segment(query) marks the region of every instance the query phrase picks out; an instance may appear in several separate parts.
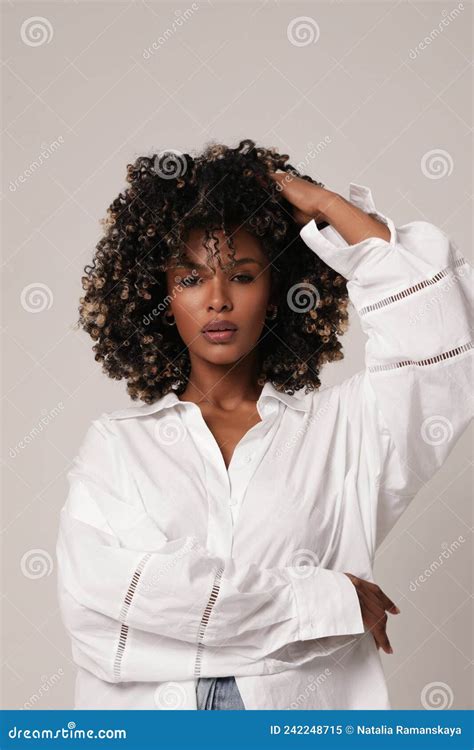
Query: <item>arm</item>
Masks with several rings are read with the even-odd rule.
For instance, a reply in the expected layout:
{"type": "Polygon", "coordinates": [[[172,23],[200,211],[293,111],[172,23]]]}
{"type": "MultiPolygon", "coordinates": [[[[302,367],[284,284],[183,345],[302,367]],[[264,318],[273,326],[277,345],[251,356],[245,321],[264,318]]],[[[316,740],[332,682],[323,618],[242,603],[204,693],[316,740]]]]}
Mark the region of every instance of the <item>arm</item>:
{"type": "MultiPolygon", "coordinates": [[[[222,559],[210,554],[197,537],[189,536],[168,540],[152,517],[144,511],[128,467],[124,466],[114,425],[106,418],[92,423],[68,477],[70,485],[67,501],[61,511],[57,548],[59,599],[64,623],[73,640],[73,656],[78,663],[108,681],[182,679],[209,675],[265,672],[265,659],[287,644],[297,641],[363,633],[364,629],[357,593],[349,579],[341,572],[315,567],[311,575],[302,576],[299,568],[261,568],[257,565],[239,565],[231,558],[222,559]]],[[[347,643],[347,638],[335,639],[320,649],[327,654],[347,643]]]]}
{"type": "Polygon", "coordinates": [[[368,339],[365,351],[366,369],[341,385],[341,393],[346,394],[349,411],[366,451],[377,455],[379,492],[374,535],[374,551],[417,493],[444,463],[472,418],[470,399],[472,376],[471,316],[472,312],[472,268],[443,231],[429,222],[413,221],[397,228],[391,220],[376,210],[370,189],[351,182],[350,202],[321,188],[314,190],[317,209],[331,224],[320,232],[311,218],[300,231],[302,239],[324,261],[348,280],[347,289],[368,339]]]}

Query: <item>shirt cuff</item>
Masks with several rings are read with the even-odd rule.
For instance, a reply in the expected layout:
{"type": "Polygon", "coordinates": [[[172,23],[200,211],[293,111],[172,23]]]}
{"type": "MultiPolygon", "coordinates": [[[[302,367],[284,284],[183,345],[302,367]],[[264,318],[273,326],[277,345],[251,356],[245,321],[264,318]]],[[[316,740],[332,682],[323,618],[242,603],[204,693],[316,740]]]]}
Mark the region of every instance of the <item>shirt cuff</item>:
{"type": "Polygon", "coordinates": [[[298,608],[300,627],[299,640],[306,640],[331,636],[357,634],[365,632],[359,600],[356,589],[350,579],[342,572],[316,567],[300,567],[301,574],[290,576],[298,608]]]}
{"type": "Polygon", "coordinates": [[[365,257],[370,255],[374,247],[394,247],[397,242],[397,230],[392,219],[376,209],[371,189],[366,186],[351,182],[349,188],[349,202],[384,223],[390,231],[390,239],[387,241],[379,237],[372,237],[366,238],[357,243],[349,245],[339,232],[330,224],[321,229],[318,228],[316,221],[312,219],[302,227],[299,233],[305,244],[319,256],[329,266],[349,280],[353,278],[360,263],[364,262],[365,257]]]}

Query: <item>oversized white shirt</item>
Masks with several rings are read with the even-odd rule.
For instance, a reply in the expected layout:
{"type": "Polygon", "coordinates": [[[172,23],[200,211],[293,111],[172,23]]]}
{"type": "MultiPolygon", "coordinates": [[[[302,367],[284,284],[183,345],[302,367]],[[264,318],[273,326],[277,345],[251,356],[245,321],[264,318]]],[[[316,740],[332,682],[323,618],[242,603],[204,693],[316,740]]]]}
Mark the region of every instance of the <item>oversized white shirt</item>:
{"type": "Polygon", "coordinates": [[[305,394],[303,389],[290,396],[266,383],[256,404],[261,420],[238,442],[228,468],[197,404],[181,401],[173,391],[149,405],[142,404],[98,416],[90,425],[68,475],[69,492],[61,513],[57,547],[59,603],[77,667],[75,709],[197,709],[195,687],[198,677],[235,676],[246,709],[391,709],[381,661],[372,634],[364,629],[357,593],[344,570],[372,582],[375,551],[418,491],[442,465],[472,418],[468,408],[472,369],[470,330],[471,266],[441,229],[425,221],[414,221],[399,227],[376,209],[370,188],[351,182],[349,201],[388,224],[390,241],[373,236],[350,246],[331,225],[319,230],[313,219],[300,230],[302,240],[325,261],[348,280],[348,292],[367,337],[364,369],[339,384],[305,394]]]}

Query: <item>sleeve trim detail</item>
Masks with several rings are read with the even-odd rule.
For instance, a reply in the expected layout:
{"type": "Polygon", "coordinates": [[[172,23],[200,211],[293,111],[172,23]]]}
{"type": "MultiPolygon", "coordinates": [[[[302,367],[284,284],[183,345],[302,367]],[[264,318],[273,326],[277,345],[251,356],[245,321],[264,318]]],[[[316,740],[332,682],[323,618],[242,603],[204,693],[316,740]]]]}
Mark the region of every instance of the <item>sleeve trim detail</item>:
{"type": "MultiPolygon", "coordinates": [[[[431,278],[422,281],[397,293],[384,298],[376,302],[361,308],[358,312],[359,315],[365,315],[370,312],[384,307],[408,296],[428,286],[436,283],[446,276],[452,270],[453,266],[449,265],[435,275],[431,278]]],[[[453,265],[455,267],[459,267],[469,262],[463,257],[457,259],[453,265]]]]}
{"type": "Polygon", "coordinates": [[[198,635],[198,646],[196,656],[194,671],[194,675],[197,679],[201,673],[202,659],[204,647],[203,640],[204,640],[205,630],[210,618],[212,610],[219,593],[222,575],[224,571],[224,567],[222,565],[217,571],[209,599],[204,611],[199,628],[198,635]]]}
{"type": "Polygon", "coordinates": [[[404,360],[399,362],[380,365],[372,365],[367,368],[369,372],[376,372],[389,370],[411,365],[422,366],[429,365],[455,356],[468,350],[472,349],[474,345],[472,341],[470,342],[432,357],[420,360],[404,360]]]}
{"type": "Polygon", "coordinates": [[[113,671],[115,679],[120,682],[121,674],[121,665],[127,642],[129,626],[125,624],[126,617],[140,578],[142,572],[147,562],[151,557],[151,553],[146,553],[139,563],[133,575],[124,599],[118,620],[122,623],[119,637],[119,641],[115,657],[113,671]]]}

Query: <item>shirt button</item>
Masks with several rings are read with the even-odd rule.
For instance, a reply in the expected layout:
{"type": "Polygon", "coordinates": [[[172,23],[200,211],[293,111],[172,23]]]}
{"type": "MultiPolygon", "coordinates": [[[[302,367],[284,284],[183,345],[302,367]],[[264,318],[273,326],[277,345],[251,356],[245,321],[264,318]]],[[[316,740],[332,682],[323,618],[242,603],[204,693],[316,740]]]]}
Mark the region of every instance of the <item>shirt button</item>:
{"type": "Polygon", "coordinates": [[[244,456],[243,455],[242,462],[244,463],[248,463],[252,460],[252,456],[248,454],[244,456]]]}
{"type": "Polygon", "coordinates": [[[237,503],[237,499],[235,498],[231,498],[229,502],[231,506],[235,506],[237,503]]]}

